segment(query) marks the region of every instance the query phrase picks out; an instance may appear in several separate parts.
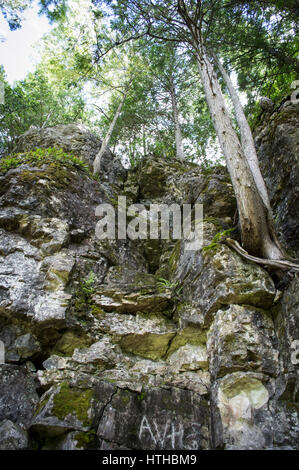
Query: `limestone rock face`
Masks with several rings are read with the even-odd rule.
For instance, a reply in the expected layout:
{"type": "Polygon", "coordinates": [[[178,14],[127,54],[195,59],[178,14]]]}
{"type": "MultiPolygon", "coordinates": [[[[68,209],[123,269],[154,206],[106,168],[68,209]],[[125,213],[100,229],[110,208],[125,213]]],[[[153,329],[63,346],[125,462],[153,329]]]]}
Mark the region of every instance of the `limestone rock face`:
{"type": "Polygon", "coordinates": [[[227,310],[219,309],[208,335],[208,350],[210,354],[210,369],[213,376],[218,377],[225,375],[236,370],[253,370],[270,374],[274,373],[277,374],[279,370],[278,365],[278,351],[275,347],[276,340],[272,318],[263,313],[263,311],[248,307],[250,306],[231,305],[227,310]]]}
{"type": "Polygon", "coordinates": [[[0,424],[0,450],[22,450],[27,449],[28,445],[28,436],[26,432],[21,427],[14,423],[9,420],[3,420],[0,424]]]}
{"type": "Polygon", "coordinates": [[[37,385],[34,378],[34,374],[32,374],[24,367],[20,367],[10,364],[2,364],[0,371],[1,376],[0,387],[0,420],[8,420],[25,428],[28,428],[39,400],[36,390],[37,385]]]}
{"type": "MultiPolygon", "coordinates": [[[[96,155],[99,151],[101,147],[101,143],[100,139],[90,132],[87,127],[81,124],[68,124],[66,125],[59,125],[50,128],[38,129],[30,128],[24,135],[20,136],[14,148],[14,152],[21,152],[31,150],[37,148],[44,148],[55,147],[62,148],[64,151],[80,157],[89,164],[91,168],[96,155]]],[[[107,149],[102,158],[101,164],[102,174],[102,178],[107,179],[107,177],[115,183],[125,177],[126,172],[117,158],[107,149]]]]}
{"type": "MultiPolygon", "coordinates": [[[[228,174],[224,168],[204,169],[197,165],[151,156],[145,158],[137,169],[126,171],[115,157],[107,150],[99,178],[95,179],[86,171],[63,163],[21,164],[0,174],[0,341],[4,344],[5,363],[0,365],[0,449],[142,449],[165,450],[228,449],[295,449],[298,445],[297,393],[298,307],[298,279],[293,279],[280,293],[267,270],[244,259],[219,242],[219,233],[234,227],[236,203],[228,174]],[[148,214],[150,204],[203,204],[203,248],[188,251],[189,240],[164,239],[99,239],[96,235],[96,207],[103,203],[116,207],[118,196],[127,196],[127,204],[142,204],[144,213],[148,214]]],[[[38,147],[59,147],[84,159],[91,166],[101,142],[81,125],[67,125],[39,131],[31,129],[18,140],[17,150],[21,152],[38,147]]],[[[287,245],[293,249],[295,245],[291,224],[291,194],[295,195],[295,188],[288,188],[286,220],[282,212],[284,194],[277,189],[279,175],[268,164],[262,167],[271,180],[273,204],[287,245]]],[[[259,152],[273,152],[281,158],[270,142],[270,134],[264,129],[260,134],[259,152]]],[[[274,116],[267,126],[273,126],[273,140],[282,135],[274,116]]],[[[295,135],[291,117],[287,124],[289,144],[295,135]]]]}
{"type": "Polygon", "coordinates": [[[116,442],[128,449],[143,449],[148,450],[153,449],[168,450],[179,449],[194,450],[207,449],[209,445],[209,418],[207,402],[195,393],[173,387],[169,390],[153,388],[145,388],[139,395],[123,389],[114,393],[111,401],[105,409],[97,430],[97,434],[101,443],[100,448],[116,448],[109,442],[116,442]]]}
{"type": "Polygon", "coordinates": [[[246,449],[251,450],[272,448],[273,443],[273,417],[268,408],[269,396],[269,392],[264,383],[267,379],[263,375],[255,374],[248,372],[236,372],[227,375],[213,384],[212,390],[213,404],[212,406],[215,429],[214,440],[214,445],[216,448],[224,444],[226,449],[231,450],[238,449],[242,450],[246,449]]]}
{"type": "Polygon", "coordinates": [[[274,214],[277,230],[281,241],[288,251],[290,249],[294,256],[298,258],[299,250],[299,230],[298,226],[299,206],[299,164],[298,160],[299,146],[299,135],[298,131],[299,119],[299,105],[291,102],[287,101],[261,123],[255,130],[255,141],[261,170],[265,180],[274,214]]]}
{"type": "Polygon", "coordinates": [[[275,295],[275,288],[271,276],[256,264],[248,263],[238,255],[223,245],[211,246],[211,234],[217,234],[217,227],[210,223],[203,223],[204,239],[205,246],[203,250],[193,251],[187,251],[185,241],[178,242],[170,260],[171,266],[171,279],[180,283],[182,291],[186,300],[199,307],[206,323],[210,322],[211,315],[223,305],[242,304],[250,305],[267,309],[272,305],[275,295]]]}

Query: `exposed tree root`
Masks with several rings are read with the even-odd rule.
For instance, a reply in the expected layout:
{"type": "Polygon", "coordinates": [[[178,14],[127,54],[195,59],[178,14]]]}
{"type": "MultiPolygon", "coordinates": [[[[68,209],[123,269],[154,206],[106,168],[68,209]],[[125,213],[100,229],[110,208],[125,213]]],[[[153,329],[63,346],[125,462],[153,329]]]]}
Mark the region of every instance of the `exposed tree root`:
{"type": "Polygon", "coordinates": [[[221,242],[233,249],[238,253],[244,258],[262,265],[268,266],[285,271],[290,270],[294,272],[299,272],[299,263],[286,260],[276,260],[259,258],[248,254],[240,245],[237,241],[229,238],[226,238],[221,242]]]}

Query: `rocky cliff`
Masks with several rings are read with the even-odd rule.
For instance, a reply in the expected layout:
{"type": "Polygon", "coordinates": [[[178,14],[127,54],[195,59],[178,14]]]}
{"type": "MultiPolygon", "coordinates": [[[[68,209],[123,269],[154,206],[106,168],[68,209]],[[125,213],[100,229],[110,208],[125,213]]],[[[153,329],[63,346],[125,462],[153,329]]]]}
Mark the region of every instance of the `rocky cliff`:
{"type": "Polygon", "coordinates": [[[261,169],[266,182],[272,207],[276,216],[276,223],[278,234],[282,243],[295,257],[299,255],[299,229],[298,225],[299,213],[299,164],[298,160],[299,150],[299,135],[298,128],[299,124],[298,105],[287,100],[272,112],[264,117],[255,130],[256,136],[255,140],[261,169]]]}
{"type": "MultiPolygon", "coordinates": [[[[94,179],[88,170],[101,142],[82,126],[68,125],[39,131],[30,130],[19,141],[17,150],[23,155],[2,161],[0,180],[0,339],[5,344],[5,363],[0,365],[0,449],[296,449],[298,438],[296,356],[294,352],[298,306],[298,279],[290,279],[283,291],[278,290],[268,272],[256,264],[247,261],[218,241],[217,234],[235,225],[236,204],[227,171],[220,167],[207,170],[193,164],[168,161],[152,156],[144,159],[136,169],[127,171],[109,151],[104,156],[100,178],[94,179]],[[118,195],[126,196],[128,204],[141,203],[146,207],[151,203],[204,204],[204,249],[190,251],[185,249],[186,240],[99,240],[95,235],[96,218],[95,209],[101,203],[116,204],[118,195]],[[81,158],[85,165],[73,158],[71,153],[81,158]]],[[[294,217],[296,190],[293,160],[296,139],[295,118],[290,107],[273,116],[258,132],[257,143],[263,169],[270,191],[283,242],[293,251],[298,247],[294,217]]]]}

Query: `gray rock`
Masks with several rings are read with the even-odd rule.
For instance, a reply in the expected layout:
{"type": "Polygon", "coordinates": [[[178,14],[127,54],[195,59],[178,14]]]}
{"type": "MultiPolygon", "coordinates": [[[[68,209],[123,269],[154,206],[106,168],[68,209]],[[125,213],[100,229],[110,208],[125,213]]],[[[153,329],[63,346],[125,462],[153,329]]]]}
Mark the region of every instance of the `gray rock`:
{"type": "Polygon", "coordinates": [[[28,437],[27,432],[18,425],[9,420],[4,420],[0,422],[0,450],[22,450],[27,449],[28,445],[28,437]]]}
{"type": "Polygon", "coordinates": [[[272,448],[273,440],[273,416],[268,407],[270,395],[268,390],[264,383],[266,377],[260,374],[255,374],[248,372],[237,372],[227,375],[213,384],[212,391],[212,417],[214,430],[213,441],[213,446],[216,448],[248,450],[272,448]]]}
{"type": "Polygon", "coordinates": [[[170,292],[159,292],[156,278],[152,275],[141,272],[137,272],[131,268],[124,265],[110,268],[102,287],[97,289],[95,293],[92,297],[95,304],[104,310],[109,312],[113,311],[123,313],[150,312],[162,312],[168,310],[172,305],[170,292]]]}
{"type": "Polygon", "coordinates": [[[4,364],[0,366],[0,420],[9,420],[26,428],[28,427],[32,419],[35,408],[39,400],[36,390],[36,384],[32,375],[25,368],[12,365],[4,364]]]}
{"type": "Polygon", "coordinates": [[[276,292],[273,281],[267,272],[256,264],[247,261],[224,245],[210,243],[217,230],[213,224],[205,222],[203,226],[204,234],[204,249],[195,251],[187,250],[185,241],[178,242],[170,258],[170,267],[173,281],[179,284],[185,301],[192,302],[193,306],[198,306],[204,318],[205,323],[210,324],[212,314],[224,305],[239,304],[250,305],[267,309],[273,304],[276,292]]]}
{"type": "Polygon", "coordinates": [[[271,113],[274,109],[274,102],[270,99],[266,97],[261,97],[259,101],[259,103],[261,107],[264,112],[271,113]]]}
{"type": "MultiPolygon", "coordinates": [[[[74,449],[151,449],[155,450],[236,449],[296,449],[298,445],[298,394],[297,353],[299,341],[298,330],[298,279],[280,285],[278,292],[267,270],[245,260],[217,240],[218,234],[234,225],[236,203],[227,170],[220,167],[207,169],[192,163],[166,160],[154,155],[144,158],[138,168],[127,172],[108,150],[104,156],[100,182],[82,170],[66,165],[19,166],[0,175],[0,340],[4,344],[6,364],[0,365],[0,435],[2,448],[74,449]],[[103,202],[116,205],[118,195],[126,195],[128,203],[143,203],[147,210],[150,203],[201,203],[204,207],[204,248],[188,251],[188,240],[98,240],[95,235],[95,208],[103,202]]],[[[297,118],[294,105],[284,105],[257,129],[257,145],[283,243],[295,252],[296,188],[293,163],[297,142],[297,118]]],[[[40,130],[32,129],[19,139],[17,150],[21,151],[39,146],[58,146],[83,158],[90,166],[102,143],[80,124],[40,130]]]]}
{"type": "Polygon", "coordinates": [[[15,347],[19,354],[21,358],[29,358],[33,356],[35,354],[41,351],[41,346],[39,342],[29,333],[26,334],[18,337],[15,343],[15,347]]]}
{"type": "Polygon", "coordinates": [[[80,433],[75,431],[67,434],[67,436],[58,444],[54,447],[58,450],[80,450],[84,449],[84,445],[87,440],[87,444],[89,435],[84,433],[80,433]],[[84,436],[86,436],[86,438],[84,441],[84,436]]]}
{"type": "Polygon", "coordinates": [[[272,208],[274,213],[276,226],[279,237],[282,243],[292,256],[298,256],[299,252],[299,230],[297,221],[299,216],[299,169],[298,156],[299,146],[298,117],[298,104],[287,102],[288,106],[283,106],[273,113],[270,120],[268,119],[262,122],[255,130],[255,140],[259,162],[261,169],[268,191],[272,208]]]}
{"type": "MultiPolygon", "coordinates": [[[[101,147],[101,140],[89,131],[87,127],[81,124],[69,124],[65,125],[58,125],[52,128],[36,129],[30,129],[23,135],[19,138],[13,152],[22,152],[39,148],[55,147],[62,148],[65,152],[69,152],[84,159],[89,164],[91,168],[94,160],[101,147]]],[[[115,183],[120,181],[125,178],[126,172],[119,160],[107,149],[102,158],[102,170],[105,175],[109,174],[109,179],[115,183]]]]}
{"type": "Polygon", "coordinates": [[[277,344],[273,322],[270,316],[265,312],[247,306],[231,305],[227,310],[218,310],[214,321],[208,335],[208,348],[210,364],[210,370],[214,377],[219,377],[235,371],[256,371],[271,375],[278,375],[279,371],[279,363],[278,359],[279,351],[275,347],[277,344]]]}
{"type": "Polygon", "coordinates": [[[31,429],[34,433],[45,434],[54,437],[64,434],[68,430],[86,431],[90,430],[93,418],[92,398],[93,392],[89,389],[78,389],[71,386],[65,382],[56,387],[56,385],[46,392],[41,398],[39,406],[31,423],[31,429]]]}
{"type": "Polygon", "coordinates": [[[208,448],[209,423],[206,401],[188,391],[179,390],[145,389],[139,395],[125,390],[118,390],[106,407],[100,421],[97,432],[100,442],[117,443],[118,448],[144,449],[148,450],[153,449],[165,450],[204,449],[208,448]]]}

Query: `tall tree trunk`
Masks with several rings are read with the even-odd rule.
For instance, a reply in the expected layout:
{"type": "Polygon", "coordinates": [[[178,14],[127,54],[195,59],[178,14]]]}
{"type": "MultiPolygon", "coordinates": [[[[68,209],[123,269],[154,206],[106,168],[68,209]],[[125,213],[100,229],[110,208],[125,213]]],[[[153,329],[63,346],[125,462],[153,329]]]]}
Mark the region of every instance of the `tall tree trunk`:
{"type": "Polygon", "coordinates": [[[175,131],[176,151],[176,157],[182,161],[183,161],[185,157],[184,152],[182,138],[181,127],[180,127],[178,111],[176,95],[175,87],[174,83],[173,76],[170,76],[170,91],[172,104],[172,108],[175,127],[175,131]]]}
{"type": "Polygon", "coordinates": [[[110,140],[113,131],[118,118],[121,112],[122,108],[127,96],[130,86],[131,85],[129,85],[124,93],[121,101],[120,102],[116,112],[107,132],[107,133],[102,143],[100,150],[96,156],[93,165],[93,170],[94,168],[93,174],[96,174],[100,172],[101,164],[101,160],[103,155],[106,150],[110,140]]]}
{"type": "Polygon", "coordinates": [[[143,124],[142,129],[142,133],[143,149],[143,156],[145,157],[147,152],[146,143],[146,136],[145,131],[145,127],[143,124]]]}
{"type": "MultiPolygon", "coordinates": [[[[223,152],[226,159],[228,170],[230,174],[236,196],[238,208],[241,231],[242,242],[244,249],[254,256],[272,259],[283,259],[284,257],[280,249],[273,240],[270,235],[267,217],[267,211],[262,199],[256,186],[250,167],[233,126],[215,71],[207,55],[205,48],[201,46],[197,58],[198,68],[202,81],[208,105],[215,129],[223,152]]],[[[196,47],[198,51],[198,45],[196,47]]]]}
{"type": "Polygon", "coordinates": [[[272,210],[266,186],[260,170],[259,164],[252,133],[245,114],[238,94],[229,75],[217,57],[213,54],[215,60],[228,89],[234,108],[237,122],[240,130],[242,148],[246,159],[248,163],[256,185],[256,187],[262,199],[266,209],[268,223],[270,235],[283,254],[283,250],[281,247],[276,235],[272,210]]]}
{"type": "Polygon", "coordinates": [[[271,211],[271,207],[266,186],[260,170],[253,137],[238,94],[228,74],[219,60],[213,55],[216,61],[218,67],[225,82],[231,98],[234,108],[237,122],[239,127],[241,138],[242,147],[253,176],[257,187],[265,205],[271,211]]]}

